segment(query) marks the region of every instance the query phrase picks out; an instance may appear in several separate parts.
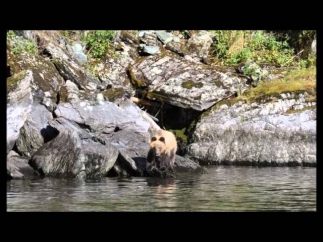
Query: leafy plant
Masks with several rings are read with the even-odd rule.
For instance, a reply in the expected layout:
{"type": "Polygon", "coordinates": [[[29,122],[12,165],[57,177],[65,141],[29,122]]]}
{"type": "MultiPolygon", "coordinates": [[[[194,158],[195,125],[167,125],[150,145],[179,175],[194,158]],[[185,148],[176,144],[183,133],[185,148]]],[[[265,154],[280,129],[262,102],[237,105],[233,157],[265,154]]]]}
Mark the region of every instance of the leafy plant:
{"type": "Polygon", "coordinates": [[[211,31],[216,40],[213,46],[213,55],[218,58],[220,58],[223,65],[236,65],[249,59],[253,59],[256,63],[269,64],[280,66],[286,66],[294,64],[290,60],[293,58],[294,50],[291,48],[286,40],[282,41],[278,41],[274,35],[261,30],[259,31],[237,31],[222,30],[218,31],[211,31]],[[238,45],[238,48],[231,48],[234,44],[238,45]]]}
{"type": "Polygon", "coordinates": [[[10,48],[13,54],[19,54],[25,52],[32,54],[37,54],[38,52],[37,46],[36,46],[35,42],[25,39],[24,38],[20,36],[16,36],[14,32],[11,29],[7,34],[7,40],[9,40],[10,44],[10,48]]]}
{"type": "Polygon", "coordinates": [[[95,31],[90,31],[87,35],[83,37],[83,40],[86,44],[86,49],[87,49],[90,56],[95,58],[99,58],[103,56],[106,52],[113,52],[114,48],[111,46],[111,42],[115,34],[115,31],[111,30],[99,30],[95,31]]]}

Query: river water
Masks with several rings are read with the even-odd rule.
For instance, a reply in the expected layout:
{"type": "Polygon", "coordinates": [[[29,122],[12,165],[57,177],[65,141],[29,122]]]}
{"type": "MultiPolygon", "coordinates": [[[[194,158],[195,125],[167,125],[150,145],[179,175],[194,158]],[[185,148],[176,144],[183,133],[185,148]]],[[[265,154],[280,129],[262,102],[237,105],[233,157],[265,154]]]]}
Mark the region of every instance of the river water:
{"type": "Polygon", "coordinates": [[[14,180],[7,182],[7,211],[121,211],[149,211],[160,212],[185,211],[189,212],[202,211],[216,212],[221,211],[227,212],[248,211],[316,211],[316,168],[292,167],[262,167],[208,166],[206,174],[183,174],[174,178],[152,178],[142,177],[120,178],[104,178],[97,180],[82,181],[75,179],[59,179],[49,178],[34,180],[14,180]]]}

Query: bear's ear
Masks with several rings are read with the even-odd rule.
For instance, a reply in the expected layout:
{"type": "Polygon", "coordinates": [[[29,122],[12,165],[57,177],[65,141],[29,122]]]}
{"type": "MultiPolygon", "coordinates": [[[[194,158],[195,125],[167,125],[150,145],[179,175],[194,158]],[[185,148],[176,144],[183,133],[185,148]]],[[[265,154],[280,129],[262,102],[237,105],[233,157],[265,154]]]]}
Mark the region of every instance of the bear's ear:
{"type": "Polygon", "coordinates": [[[165,138],[164,137],[160,137],[159,140],[160,141],[164,143],[165,143],[165,138]]]}
{"type": "Polygon", "coordinates": [[[151,142],[156,141],[158,139],[156,137],[152,137],[151,140],[151,142]]]}

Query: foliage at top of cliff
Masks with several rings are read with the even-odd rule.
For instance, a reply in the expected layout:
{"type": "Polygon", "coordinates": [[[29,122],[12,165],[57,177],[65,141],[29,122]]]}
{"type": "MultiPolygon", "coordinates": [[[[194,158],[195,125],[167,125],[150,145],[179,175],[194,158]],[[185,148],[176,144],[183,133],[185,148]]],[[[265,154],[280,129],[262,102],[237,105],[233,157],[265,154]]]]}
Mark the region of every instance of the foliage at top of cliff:
{"type": "Polygon", "coordinates": [[[219,64],[226,65],[237,65],[249,59],[253,60],[258,64],[264,64],[273,65],[279,67],[283,67],[299,65],[303,67],[308,67],[316,64],[315,57],[310,53],[311,43],[316,37],[316,32],[312,30],[294,31],[269,31],[259,30],[255,31],[245,30],[240,30],[236,31],[232,30],[216,30],[210,31],[214,37],[214,41],[211,50],[211,54],[219,64]]]}
{"type": "Polygon", "coordinates": [[[115,34],[115,31],[111,30],[97,30],[93,31],[90,31],[85,35],[82,38],[86,45],[86,49],[88,50],[88,53],[91,57],[98,58],[102,57],[106,52],[110,51],[110,53],[114,49],[111,45],[111,43],[115,34]]]}

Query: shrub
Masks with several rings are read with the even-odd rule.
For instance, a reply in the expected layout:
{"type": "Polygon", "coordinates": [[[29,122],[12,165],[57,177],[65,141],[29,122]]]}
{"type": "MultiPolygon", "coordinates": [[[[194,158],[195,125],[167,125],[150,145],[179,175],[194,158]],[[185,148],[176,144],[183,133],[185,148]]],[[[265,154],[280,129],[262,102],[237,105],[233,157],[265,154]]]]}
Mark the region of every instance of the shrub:
{"type": "Polygon", "coordinates": [[[98,58],[102,57],[107,51],[112,51],[113,47],[111,46],[111,42],[115,34],[115,31],[111,30],[99,30],[95,31],[90,31],[87,35],[82,38],[85,43],[86,43],[86,48],[88,51],[88,53],[91,57],[98,58]]]}

